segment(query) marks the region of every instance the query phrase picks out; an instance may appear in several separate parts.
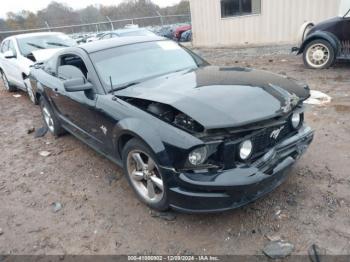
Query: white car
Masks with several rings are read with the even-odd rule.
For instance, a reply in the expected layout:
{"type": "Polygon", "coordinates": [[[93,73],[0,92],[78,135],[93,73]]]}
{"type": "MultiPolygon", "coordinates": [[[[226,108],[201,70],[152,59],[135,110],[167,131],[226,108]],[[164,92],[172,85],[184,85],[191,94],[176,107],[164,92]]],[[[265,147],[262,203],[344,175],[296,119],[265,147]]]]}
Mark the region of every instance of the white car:
{"type": "Polygon", "coordinates": [[[55,53],[62,48],[77,45],[70,37],[62,33],[52,32],[42,32],[40,33],[33,33],[10,36],[2,41],[0,49],[0,73],[5,89],[11,92],[16,90],[17,88],[27,92],[30,99],[34,104],[37,104],[37,100],[33,92],[29,79],[30,66],[35,63],[43,61],[51,57],[55,53]]]}

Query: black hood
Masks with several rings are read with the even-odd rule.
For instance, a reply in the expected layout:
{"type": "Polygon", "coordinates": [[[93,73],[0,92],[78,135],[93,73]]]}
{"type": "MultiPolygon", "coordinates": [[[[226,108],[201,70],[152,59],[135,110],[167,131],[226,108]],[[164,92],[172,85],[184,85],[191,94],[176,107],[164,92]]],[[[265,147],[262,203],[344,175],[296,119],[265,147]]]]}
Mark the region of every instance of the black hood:
{"type": "Polygon", "coordinates": [[[177,73],[147,81],[119,92],[119,96],[129,97],[147,100],[161,103],[169,105],[188,115],[205,127],[206,129],[235,127],[269,119],[289,113],[291,108],[309,97],[309,90],[307,86],[300,86],[291,79],[267,72],[245,68],[236,68],[208,66],[191,72],[183,73],[177,73]]]}

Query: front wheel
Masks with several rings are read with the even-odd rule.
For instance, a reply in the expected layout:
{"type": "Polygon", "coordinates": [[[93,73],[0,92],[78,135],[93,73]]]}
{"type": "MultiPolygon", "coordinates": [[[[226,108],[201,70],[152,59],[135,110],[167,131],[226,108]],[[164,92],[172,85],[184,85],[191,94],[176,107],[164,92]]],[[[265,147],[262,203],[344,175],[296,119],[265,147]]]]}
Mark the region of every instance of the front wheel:
{"type": "Polygon", "coordinates": [[[16,89],[13,85],[12,86],[8,80],[6,75],[4,71],[1,70],[0,72],[2,81],[3,83],[3,85],[5,89],[6,90],[10,92],[12,92],[16,91],[16,89]]]}
{"type": "Polygon", "coordinates": [[[49,131],[55,136],[57,137],[65,133],[65,132],[57,118],[54,114],[48,102],[42,97],[40,99],[40,105],[44,122],[49,131]]]}
{"type": "Polygon", "coordinates": [[[328,68],[334,64],[335,60],[335,51],[334,49],[329,42],[324,40],[319,39],[311,42],[307,45],[304,51],[303,56],[304,64],[308,67],[314,69],[323,69],[328,68]]]}
{"type": "Polygon", "coordinates": [[[24,84],[25,84],[28,96],[31,102],[35,105],[39,104],[38,103],[37,99],[35,95],[31,84],[29,79],[28,78],[24,80],[24,84]]]}
{"type": "Polygon", "coordinates": [[[160,211],[164,211],[169,208],[168,199],[167,187],[162,175],[154,153],[141,141],[137,139],[131,139],[125,146],[122,153],[124,170],[129,183],[140,200],[153,209],[160,211]]]}

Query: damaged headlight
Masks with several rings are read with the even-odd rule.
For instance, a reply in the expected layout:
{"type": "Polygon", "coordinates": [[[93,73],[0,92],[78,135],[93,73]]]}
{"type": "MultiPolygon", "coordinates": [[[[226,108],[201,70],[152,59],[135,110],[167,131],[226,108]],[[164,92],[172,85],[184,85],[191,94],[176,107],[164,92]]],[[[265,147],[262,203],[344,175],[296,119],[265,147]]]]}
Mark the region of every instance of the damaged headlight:
{"type": "Polygon", "coordinates": [[[295,129],[296,129],[300,128],[303,122],[303,114],[301,113],[293,113],[290,120],[291,122],[292,127],[295,129]]]}
{"type": "Polygon", "coordinates": [[[203,164],[207,158],[208,151],[206,146],[201,147],[197,148],[190,152],[189,157],[188,155],[188,160],[192,165],[197,166],[203,164]]]}
{"type": "Polygon", "coordinates": [[[239,155],[240,159],[245,161],[245,160],[249,159],[252,154],[253,150],[253,144],[251,140],[246,140],[242,142],[239,147],[239,155]]]}

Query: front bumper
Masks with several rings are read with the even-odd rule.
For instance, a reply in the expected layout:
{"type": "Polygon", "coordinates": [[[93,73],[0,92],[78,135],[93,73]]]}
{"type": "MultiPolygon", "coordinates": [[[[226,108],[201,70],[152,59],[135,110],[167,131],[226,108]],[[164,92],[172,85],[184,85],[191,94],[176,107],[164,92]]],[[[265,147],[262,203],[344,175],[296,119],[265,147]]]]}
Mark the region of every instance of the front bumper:
{"type": "Polygon", "coordinates": [[[280,143],[251,165],[238,167],[230,170],[226,170],[216,173],[173,173],[176,181],[175,186],[170,186],[169,193],[170,206],[174,209],[188,213],[204,213],[224,211],[240,207],[259,198],[275,189],[286,179],[287,175],[286,169],[295,163],[295,162],[306,150],[313,139],[314,133],[310,127],[303,126],[296,135],[285,140],[280,143]]]}

